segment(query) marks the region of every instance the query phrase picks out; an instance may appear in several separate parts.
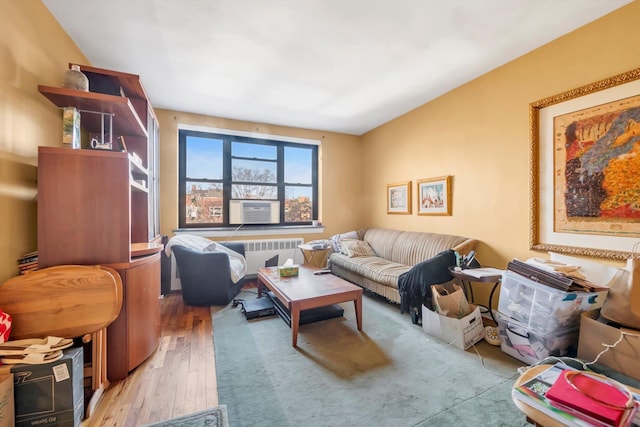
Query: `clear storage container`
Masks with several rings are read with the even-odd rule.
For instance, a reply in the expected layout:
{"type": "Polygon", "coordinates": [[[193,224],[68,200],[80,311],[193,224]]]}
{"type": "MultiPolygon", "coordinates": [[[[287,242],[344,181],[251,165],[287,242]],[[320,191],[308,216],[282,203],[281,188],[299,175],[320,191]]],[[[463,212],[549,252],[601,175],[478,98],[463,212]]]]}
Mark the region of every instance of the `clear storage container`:
{"type": "Polygon", "coordinates": [[[581,312],[596,309],[601,307],[607,295],[607,291],[592,292],[574,291],[566,292],[534,281],[510,270],[504,270],[502,279],[498,309],[502,314],[524,324],[530,330],[540,333],[546,333],[579,327],[581,312]]]}
{"type": "Polygon", "coordinates": [[[533,331],[522,323],[510,318],[502,313],[496,312],[496,319],[498,324],[501,346],[501,350],[505,353],[517,359],[530,364],[534,364],[550,356],[575,356],[577,349],[579,334],[579,328],[574,328],[563,330],[558,330],[551,333],[541,334],[533,331]]]}

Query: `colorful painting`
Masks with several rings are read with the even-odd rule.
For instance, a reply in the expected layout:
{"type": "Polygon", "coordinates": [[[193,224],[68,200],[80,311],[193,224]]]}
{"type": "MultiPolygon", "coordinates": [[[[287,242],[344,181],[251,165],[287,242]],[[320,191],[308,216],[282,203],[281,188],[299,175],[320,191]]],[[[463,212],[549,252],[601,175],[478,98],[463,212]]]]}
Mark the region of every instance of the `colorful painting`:
{"type": "Polygon", "coordinates": [[[556,186],[555,201],[557,215],[555,227],[557,231],[586,233],[640,236],[638,225],[640,218],[640,95],[630,98],[554,117],[556,186]]]}
{"type": "Polygon", "coordinates": [[[436,178],[422,179],[417,181],[418,191],[418,215],[451,215],[451,181],[450,176],[445,176],[436,178]]]}
{"type": "Polygon", "coordinates": [[[640,67],[627,72],[530,103],[531,166],[530,181],[530,249],[545,252],[555,252],[589,257],[622,260],[628,259],[640,236],[640,67]]]}

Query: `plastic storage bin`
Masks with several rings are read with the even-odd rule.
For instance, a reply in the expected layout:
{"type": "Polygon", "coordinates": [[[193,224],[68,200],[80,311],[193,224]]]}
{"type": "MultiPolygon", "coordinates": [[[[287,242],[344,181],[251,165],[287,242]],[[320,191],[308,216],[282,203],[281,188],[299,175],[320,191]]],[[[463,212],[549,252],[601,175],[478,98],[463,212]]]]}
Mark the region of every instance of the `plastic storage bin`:
{"type": "Polygon", "coordinates": [[[534,281],[512,271],[506,269],[503,274],[498,307],[498,311],[510,318],[524,324],[526,328],[538,333],[549,333],[560,330],[566,330],[579,327],[581,313],[601,307],[607,295],[607,291],[593,292],[574,291],[566,292],[534,281]]]}
{"type": "Polygon", "coordinates": [[[566,330],[559,330],[551,333],[541,334],[534,332],[522,323],[510,318],[502,313],[496,312],[496,319],[498,323],[501,345],[501,350],[505,353],[513,357],[529,364],[534,364],[550,356],[575,356],[577,349],[579,334],[579,328],[573,328],[566,330]]]}

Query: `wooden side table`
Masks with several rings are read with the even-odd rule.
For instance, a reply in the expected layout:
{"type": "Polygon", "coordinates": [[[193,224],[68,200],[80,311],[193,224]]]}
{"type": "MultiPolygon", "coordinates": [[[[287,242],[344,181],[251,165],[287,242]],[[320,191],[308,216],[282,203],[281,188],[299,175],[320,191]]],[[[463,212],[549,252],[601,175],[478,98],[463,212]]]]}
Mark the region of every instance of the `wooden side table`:
{"type": "Polygon", "coordinates": [[[328,257],[330,253],[331,248],[328,246],[324,248],[318,248],[308,244],[302,244],[297,247],[301,250],[304,259],[304,263],[315,267],[322,268],[326,268],[328,257]]]}

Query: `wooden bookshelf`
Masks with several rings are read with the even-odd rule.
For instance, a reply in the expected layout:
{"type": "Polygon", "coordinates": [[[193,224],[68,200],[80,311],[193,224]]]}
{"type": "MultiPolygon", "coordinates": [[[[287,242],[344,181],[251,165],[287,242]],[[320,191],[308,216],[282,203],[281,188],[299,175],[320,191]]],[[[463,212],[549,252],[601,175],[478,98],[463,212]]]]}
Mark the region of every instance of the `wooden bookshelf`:
{"type": "Polygon", "coordinates": [[[117,270],[123,282],[123,302],[120,314],[108,329],[107,370],[110,381],[123,379],[156,349],[160,334],[160,255],[157,187],[158,179],[158,127],[153,110],[137,75],[80,65],[80,69],[88,76],[90,92],[39,85],[40,93],[59,108],[74,107],[80,111],[80,122],[83,135],[104,134],[103,118],[111,116],[112,127],[108,129],[116,150],[116,138],[125,136],[128,152],[93,149],[74,149],[63,147],[38,147],[38,247],[40,268],[67,264],[90,265],[104,265],[117,270]]]}
{"type": "Polygon", "coordinates": [[[80,91],[72,89],[52,87],[39,85],[37,90],[59,108],[74,106],[81,112],[81,120],[83,128],[93,133],[100,132],[102,124],[102,114],[113,115],[113,128],[121,135],[147,137],[146,127],[134,108],[132,103],[127,97],[80,91]]]}

